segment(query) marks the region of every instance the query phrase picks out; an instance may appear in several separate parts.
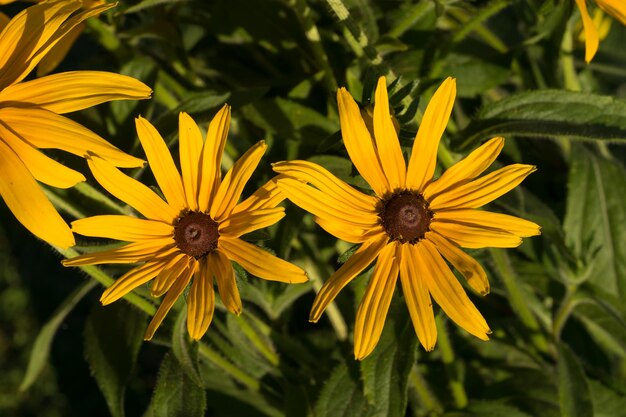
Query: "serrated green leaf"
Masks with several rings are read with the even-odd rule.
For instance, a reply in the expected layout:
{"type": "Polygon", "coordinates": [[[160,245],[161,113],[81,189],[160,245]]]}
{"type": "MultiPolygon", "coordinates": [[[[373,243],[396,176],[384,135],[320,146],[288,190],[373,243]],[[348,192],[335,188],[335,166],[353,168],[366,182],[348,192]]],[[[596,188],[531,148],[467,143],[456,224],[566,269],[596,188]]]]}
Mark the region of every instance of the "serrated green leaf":
{"type": "Polygon", "coordinates": [[[352,362],[352,367],[345,363],[339,364],[334,370],[332,374],[325,384],[321,391],[315,407],[315,417],[363,417],[370,414],[366,412],[368,405],[363,393],[363,389],[358,376],[358,371],[353,363],[352,359],[348,359],[352,362]]]}
{"type": "Polygon", "coordinates": [[[157,381],[150,406],[150,411],[153,417],[199,417],[204,416],[204,412],[206,408],[206,395],[204,389],[200,387],[188,377],[172,354],[168,352],[165,356],[161,364],[157,381]]]}
{"type": "Polygon", "coordinates": [[[186,374],[188,378],[202,388],[203,383],[198,370],[198,354],[197,343],[191,343],[186,326],[187,308],[182,308],[177,318],[172,334],[172,353],[186,374]]]}
{"type": "Polygon", "coordinates": [[[124,417],[124,394],[126,385],[129,380],[143,340],[143,333],[145,328],[146,316],[127,303],[119,302],[105,307],[98,304],[94,306],[87,320],[85,327],[85,355],[93,376],[105,399],[112,417],[124,417]]]}
{"type": "Polygon", "coordinates": [[[41,329],[33,345],[30,356],[27,369],[19,388],[20,391],[25,391],[34,383],[43,370],[48,361],[51,345],[59,327],[67,316],[81,299],[92,289],[96,286],[96,281],[88,280],[68,296],[59,307],[52,317],[41,329]]]}
{"type": "Polygon", "coordinates": [[[559,345],[559,352],[557,368],[559,393],[559,399],[561,411],[563,417],[594,417],[593,406],[588,384],[582,367],[578,360],[570,348],[566,344],[559,345]]]}
{"type": "Polygon", "coordinates": [[[454,147],[463,150],[473,147],[482,141],[495,136],[520,135],[531,137],[550,138],[566,137],[572,139],[590,141],[599,141],[614,143],[626,143],[626,100],[589,93],[555,90],[542,90],[515,94],[484,107],[467,127],[457,135],[453,141],[454,147]]]}

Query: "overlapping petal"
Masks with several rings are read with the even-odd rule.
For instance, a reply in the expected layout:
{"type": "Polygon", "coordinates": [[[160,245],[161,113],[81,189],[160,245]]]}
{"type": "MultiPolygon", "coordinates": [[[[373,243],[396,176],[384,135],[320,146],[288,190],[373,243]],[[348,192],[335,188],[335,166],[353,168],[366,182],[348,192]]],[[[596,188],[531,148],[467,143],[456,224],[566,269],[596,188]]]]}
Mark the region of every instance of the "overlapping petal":
{"type": "Polygon", "coordinates": [[[220,223],[219,230],[221,235],[232,237],[237,237],[260,229],[274,224],[285,216],[284,208],[278,206],[277,208],[263,209],[238,214],[229,216],[227,219],[220,223]]]}
{"type": "Polygon", "coordinates": [[[70,259],[66,259],[61,262],[65,266],[95,265],[102,264],[123,264],[143,262],[156,258],[166,257],[178,250],[175,246],[174,240],[170,238],[154,239],[130,243],[118,248],[103,251],[84,254],[70,259]]]}
{"type": "Polygon", "coordinates": [[[208,267],[213,275],[216,279],[221,300],[225,307],[232,313],[238,315],[242,313],[242,303],[235,279],[234,270],[227,256],[222,251],[218,250],[211,253],[207,256],[208,267]]]}
{"type": "Polygon", "coordinates": [[[540,226],[530,221],[517,217],[504,214],[485,211],[472,209],[460,209],[458,210],[451,210],[436,212],[434,218],[438,221],[468,225],[476,227],[480,227],[491,230],[498,229],[512,233],[520,237],[526,237],[540,235],[540,226]]]}
{"type": "Polygon", "coordinates": [[[208,129],[206,139],[203,146],[200,167],[201,172],[199,190],[198,201],[201,211],[207,211],[213,203],[213,199],[221,183],[221,161],[229,129],[231,117],[231,113],[230,106],[224,105],[211,121],[208,129]]]}
{"type": "Polygon", "coordinates": [[[124,241],[135,241],[173,238],[174,230],[173,225],[160,221],[145,219],[141,219],[123,215],[99,215],[77,220],[72,223],[72,230],[75,232],[85,236],[100,237],[124,241]]]}
{"type": "Polygon", "coordinates": [[[259,188],[249,197],[235,206],[230,214],[233,216],[245,212],[249,212],[261,209],[274,208],[284,200],[285,196],[278,188],[277,180],[284,178],[280,175],[265,183],[264,185],[259,188]]]}
{"type": "Polygon", "coordinates": [[[604,11],[618,20],[624,25],[626,25],[626,2],[619,0],[595,0],[597,5],[604,11]]]}
{"type": "Polygon", "coordinates": [[[184,271],[188,268],[193,268],[194,262],[190,260],[189,256],[181,252],[179,252],[174,254],[165,261],[164,262],[164,267],[154,279],[151,284],[150,288],[150,292],[153,297],[160,297],[168,291],[184,271]]]}
{"type": "Polygon", "coordinates": [[[575,0],[576,4],[579,8],[585,33],[585,60],[588,64],[593,59],[599,47],[599,36],[596,28],[586,6],[586,0],[575,0]]]}
{"type": "Polygon", "coordinates": [[[447,238],[461,247],[474,249],[490,247],[507,248],[511,248],[519,246],[522,242],[522,238],[510,232],[498,229],[488,229],[481,227],[457,223],[439,222],[434,221],[430,226],[432,230],[447,238]]]}
{"type": "Polygon", "coordinates": [[[183,185],[187,206],[192,210],[198,210],[199,165],[202,152],[203,143],[202,134],[198,126],[195,122],[187,113],[181,112],[179,115],[179,146],[180,162],[183,185]]]}
{"type": "Polygon", "coordinates": [[[160,260],[155,260],[153,261],[149,261],[140,266],[136,267],[119,278],[102,294],[100,300],[103,305],[109,304],[121,298],[136,288],[146,283],[159,274],[166,264],[160,260]]]}
{"type": "Polygon", "coordinates": [[[206,261],[201,261],[194,277],[187,299],[187,326],[188,332],[192,339],[196,340],[200,340],[207,330],[212,320],[215,306],[215,296],[213,288],[213,276],[209,269],[206,261]]]}

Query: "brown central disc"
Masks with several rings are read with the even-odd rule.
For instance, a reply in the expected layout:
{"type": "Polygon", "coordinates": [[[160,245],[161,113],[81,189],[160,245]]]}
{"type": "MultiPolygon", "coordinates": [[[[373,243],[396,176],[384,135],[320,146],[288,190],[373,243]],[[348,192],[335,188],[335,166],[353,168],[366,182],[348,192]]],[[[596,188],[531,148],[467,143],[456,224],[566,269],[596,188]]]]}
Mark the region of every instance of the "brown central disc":
{"type": "Polygon", "coordinates": [[[174,228],[174,239],[179,249],[187,254],[196,258],[196,259],[201,257],[216,249],[219,236],[218,225],[208,214],[197,212],[189,212],[180,217],[174,228]]]}
{"type": "Polygon", "coordinates": [[[423,238],[429,227],[432,217],[432,212],[428,209],[428,204],[421,194],[405,191],[393,195],[384,202],[380,214],[381,222],[385,230],[391,239],[399,241],[402,243],[415,243],[423,238]]]}

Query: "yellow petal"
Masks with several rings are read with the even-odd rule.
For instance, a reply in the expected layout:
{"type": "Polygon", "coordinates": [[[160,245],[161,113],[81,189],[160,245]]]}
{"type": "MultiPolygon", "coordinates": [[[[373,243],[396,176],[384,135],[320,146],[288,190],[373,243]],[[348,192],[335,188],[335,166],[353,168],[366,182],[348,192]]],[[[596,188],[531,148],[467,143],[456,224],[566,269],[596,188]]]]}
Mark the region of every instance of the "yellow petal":
{"type": "MultiPolygon", "coordinates": [[[[10,21],[12,19],[5,14],[1,12],[0,13],[0,31],[2,31],[10,21]]],[[[0,4],[7,4],[17,0],[0,0],[0,4]]]]}
{"type": "Polygon", "coordinates": [[[187,268],[176,281],[172,286],[161,303],[155,315],[149,324],[144,336],[144,340],[151,340],[154,334],[171,308],[178,298],[181,295],[188,284],[194,271],[192,268],[187,268]]]}
{"type": "Polygon", "coordinates": [[[0,92],[0,102],[17,103],[22,107],[27,106],[42,108],[58,114],[73,112],[114,100],[134,100],[150,98],[152,90],[140,81],[124,75],[101,71],[74,71],[55,74],[16,84],[10,86],[0,92]]]}
{"type": "Polygon", "coordinates": [[[233,268],[230,261],[227,256],[219,250],[211,252],[207,257],[209,271],[216,279],[218,285],[218,289],[223,305],[232,313],[236,315],[240,315],[242,311],[242,303],[236,282],[233,268]]]}
{"type": "Polygon", "coordinates": [[[359,108],[355,101],[345,88],[340,88],[337,93],[337,98],[340,118],[341,132],[343,138],[344,144],[353,163],[361,175],[369,184],[377,195],[381,197],[392,191],[384,174],[374,143],[368,130],[361,116],[359,108]]]}
{"type": "Polygon", "coordinates": [[[387,178],[391,189],[405,188],[406,165],[394,125],[393,125],[389,108],[389,102],[385,77],[380,77],[378,83],[375,94],[374,116],[373,119],[375,140],[383,171],[387,178]]]}
{"type": "Polygon", "coordinates": [[[48,53],[41,59],[37,67],[37,77],[41,77],[46,75],[53,71],[64,59],[75,42],[81,34],[85,27],[85,22],[79,24],[68,32],[54,47],[50,49],[48,53]]]}
{"type": "Polygon", "coordinates": [[[78,172],[68,168],[48,157],[17,136],[0,121],[0,137],[11,147],[31,173],[36,180],[57,188],[68,188],[77,184],[78,182],[85,181],[85,177],[78,172]]]}
{"type": "Polygon", "coordinates": [[[141,219],[129,216],[119,215],[98,215],[73,221],[72,224],[72,230],[76,233],[86,236],[99,237],[125,241],[133,241],[169,238],[173,238],[174,230],[172,225],[160,221],[141,219]]]}
{"type": "Polygon", "coordinates": [[[384,229],[379,225],[371,229],[366,229],[351,227],[346,225],[345,222],[337,222],[332,220],[316,217],[315,222],[332,235],[347,242],[356,243],[362,243],[368,240],[378,238],[376,237],[385,233],[384,229]]]}
{"type": "Polygon", "coordinates": [[[400,255],[399,264],[402,289],[414,328],[420,342],[426,351],[432,351],[437,341],[437,330],[433,311],[431,298],[425,281],[427,273],[425,266],[418,262],[418,255],[416,251],[415,245],[407,244],[399,245],[400,255]]]}
{"type": "Polygon", "coordinates": [[[380,338],[397,279],[399,270],[398,262],[395,257],[396,243],[389,243],[380,253],[375,267],[357,312],[354,331],[354,352],[356,360],[361,360],[371,353],[380,338]]]}
{"type": "Polygon", "coordinates": [[[98,157],[95,156],[87,160],[91,171],[98,182],[108,191],[117,198],[125,202],[147,218],[149,219],[158,220],[171,224],[179,215],[179,210],[172,207],[165,202],[148,187],[136,180],[125,175],[112,165],[98,157]]]}
{"type": "Polygon", "coordinates": [[[381,236],[380,238],[371,240],[363,244],[324,284],[318,293],[314,301],[308,321],[317,322],[326,308],[346,285],[372,262],[379,254],[386,245],[388,240],[387,236],[381,236]]]}
{"type": "Polygon", "coordinates": [[[274,224],[285,216],[284,209],[285,208],[279,207],[278,208],[266,209],[262,209],[249,212],[246,212],[230,216],[219,224],[219,233],[222,235],[235,238],[245,234],[274,224]]]}
{"type": "Polygon", "coordinates": [[[237,203],[245,186],[258,164],[265,151],[267,146],[264,141],[260,141],[253,146],[243,155],[239,159],[227,173],[216,192],[214,201],[210,208],[210,216],[218,222],[228,216],[237,203]]]}
{"type": "Polygon", "coordinates": [[[519,164],[513,164],[502,168],[473,181],[464,184],[439,194],[430,201],[430,209],[436,211],[445,209],[478,208],[496,199],[509,191],[521,183],[528,175],[537,170],[534,166],[519,164]]]}
{"type": "Polygon", "coordinates": [[[626,25],[626,3],[622,0],[596,0],[596,4],[604,11],[618,20],[624,25],[626,25]]]}
{"type": "Polygon", "coordinates": [[[190,260],[189,256],[181,252],[177,252],[166,259],[162,259],[165,266],[163,268],[152,282],[150,288],[150,292],[153,297],[159,297],[166,293],[172,286],[177,279],[184,273],[186,269],[194,267],[195,261],[190,260]]]}
{"type": "Polygon", "coordinates": [[[191,210],[195,211],[199,208],[198,203],[199,167],[203,144],[202,134],[199,128],[195,122],[187,113],[181,112],[179,115],[179,146],[180,162],[184,191],[187,205],[191,210]]]}
{"type": "Polygon", "coordinates": [[[262,209],[274,208],[284,200],[285,196],[278,188],[276,182],[279,178],[283,178],[283,176],[278,176],[271,179],[256,191],[249,197],[234,207],[231,213],[231,215],[262,209]]]}
{"type": "Polygon", "coordinates": [[[105,305],[109,304],[119,299],[130,292],[134,289],[144,284],[159,274],[165,265],[166,264],[159,260],[151,261],[133,269],[116,280],[110,287],[105,290],[100,299],[101,303],[105,305]]]}
{"type": "Polygon", "coordinates": [[[157,256],[160,258],[168,255],[178,250],[175,246],[173,239],[153,239],[155,240],[142,241],[131,243],[118,248],[99,252],[87,253],[70,259],[62,260],[63,266],[72,266],[106,264],[114,263],[119,264],[134,263],[147,261],[157,256]]]}
{"type": "Polygon", "coordinates": [[[190,337],[195,340],[200,340],[206,332],[212,320],[215,306],[215,297],[213,287],[213,278],[211,273],[208,268],[206,261],[200,263],[199,268],[196,272],[187,298],[187,327],[190,337]]]}
{"type": "Polygon", "coordinates": [[[436,165],[437,153],[440,140],[446,128],[453,106],[456,94],[456,79],[448,77],[441,85],[434,94],[427,106],[414,141],[412,152],[409,162],[406,179],[406,187],[421,192],[432,178],[434,174],[436,165]]]}
{"type": "Polygon", "coordinates": [[[424,197],[429,201],[436,195],[447,190],[460,183],[469,181],[479,175],[492,164],[499,154],[504,144],[504,138],[497,137],[490,140],[471,153],[465,158],[448,169],[435,181],[427,185],[423,193],[424,197]]]}
{"type": "Polygon", "coordinates": [[[491,332],[485,320],[468,297],[463,288],[439,254],[434,246],[427,240],[422,240],[415,246],[417,258],[415,262],[420,262],[428,273],[424,278],[430,293],[445,313],[458,325],[473,335],[483,340],[489,340],[487,335],[491,332]]]}
{"type": "Polygon", "coordinates": [[[83,158],[89,153],[96,154],[117,167],[140,167],[144,161],[123,152],[106,141],[102,138],[76,122],[47,110],[34,108],[18,108],[6,107],[0,109],[0,119],[21,137],[33,146],[43,149],[58,149],[66,151],[83,158]]]}
{"type": "Polygon", "coordinates": [[[138,135],[155,178],[169,205],[178,210],[182,210],[187,208],[183,187],[180,175],[175,165],[168,148],[161,136],[151,123],[139,116],[135,121],[138,135]]]}
{"type": "Polygon", "coordinates": [[[522,243],[522,239],[518,236],[506,231],[495,229],[490,230],[485,228],[462,224],[433,221],[430,226],[431,230],[436,232],[460,246],[466,248],[475,249],[489,247],[508,248],[517,247],[522,243]]]}
{"type": "Polygon", "coordinates": [[[276,163],[272,165],[275,172],[304,181],[312,185],[321,191],[348,206],[352,206],[356,209],[363,211],[373,211],[378,201],[377,197],[370,196],[360,192],[336,177],[326,169],[317,164],[311,162],[299,160],[283,162],[276,163]]]}
{"type": "Polygon", "coordinates": [[[298,180],[290,178],[284,178],[277,181],[279,189],[296,205],[318,217],[338,223],[344,224],[348,227],[353,227],[363,229],[372,229],[379,225],[380,220],[373,207],[367,212],[358,210],[353,206],[349,206],[343,202],[298,180]]]}
{"type": "Polygon", "coordinates": [[[458,210],[447,210],[434,213],[434,219],[450,223],[458,223],[478,227],[482,227],[489,230],[498,229],[509,232],[521,237],[535,236],[540,234],[540,226],[530,221],[517,217],[504,214],[472,209],[462,209],[458,210]]]}
{"type": "Polygon", "coordinates": [[[478,262],[472,257],[464,252],[454,243],[435,232],[427,232],[425,238],[433,242],[437,249],[448,261],[456,269],[463,275],[472,289],[481,295],[487,295],[490,291],[490,285],[484,270],[478,262]]]}
{"type": "Polygon", "coordinates": [[[209,125],[205,142],[202,150],[201,163],[200,186],[198,200],[201,211],[205,212],[209,210],[209,204],[213,204],[213,198],[219,187],[221,182],[221,161],[223,152],[226,142],[230,124],[231,114],[230,106],[224,105],[220,111],[216,114],[209,125]]]}
{"type": "Polygon", "coordinates": [[[599,39],[598,35],[597,30],[590,16],[586,6],[586,0],[575,0],[576,3],[580,11],[581,16],[585,33],[585,60],[588,64],[592,60],[596,53],[598,49],[599,45],[599,39]]]}
{"type": "Polygon", "coordinates": [[[300,268],[286,261],[281,259],[254,245],[237,238],[233,239],[227,238],[220,238],[218,244],[219,249],[230,259],[238,263],[246,270],[257,277],[268,280],[289,283],[302,283],[308,280],[306,273],[300,268]]]}
{"type": "Polygon", "coordinates": [[[72,232],[45,195],[30,173],[28,169],[15,153],[4,141],[0,139],[0,194],[8,207],[20,223],[36,236],[54,245],[64,248],[69,248],[75,244],[72,232]]]}

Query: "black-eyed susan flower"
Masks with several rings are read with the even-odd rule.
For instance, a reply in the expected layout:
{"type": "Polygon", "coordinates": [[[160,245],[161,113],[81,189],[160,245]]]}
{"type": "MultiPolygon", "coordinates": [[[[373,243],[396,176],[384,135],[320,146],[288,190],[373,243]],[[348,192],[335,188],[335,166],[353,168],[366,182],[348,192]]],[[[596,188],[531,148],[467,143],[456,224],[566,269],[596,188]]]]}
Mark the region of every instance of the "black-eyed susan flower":
{"type": "Polygon", "coordinates": [[[140,166],[144,161],[124,153],[88,129],[59,114],[76,111],[108,101],[122,99],[145,99],[151,96],[151,89],[135,79],[117,74],[93,71],[66,72],[27,81],[22,81],[48,52],[81,22],[108,9],[110,5],[97,6],[77,12],[83,6],[80,1],[65,0],[43,2],[27,8],[8,22],[0,34],[0,195],[17,219],[37,237],[64,248],[74,245],[74,238],[69,228],[42,191],[36,181],[58,188],[68,188],[85,179],[82,174],[66,167],[43,154],[39,149],[60,149],[83,157],[89,152],[95,153],[117,166],[126,167],[140,166]]]}
{"type": "Polygon", "coordinates": [[[338,91],[338,104],[343,140],[350,157],[359,173],[370,185],[375,195],[365,194],[351,187],[317,164],[305,161],[280,162],[274,165],[275,171],[285,176],[277,181],[278,186],[292,202],[315,215],[317,223],[328,232],[345,241],[362,245],[325,283],[317,295],[310,314],[310,321],[316,322],[328,305],[349,282],[375,260],[376,264],[357,312],[354,330],[354,351],[357,359],[363,359],[373,350],[379,340],[398,276],[416,333],[423,347],[430,352],[434,347],[437,336],[431,296],[453,321],[476,337],[487,341],[490,329],[446,263],[444,258],[466,278],[470,287],[483,295],[489,293],[489,284],[484,269],[460,248],[515,247],[521,244],[521,238],[539,234],[539,226],[529,221],[507,215],[477,209],[512,189],[534,170],[533,166],[518,164],[510,165],[477,178],[495,160],[503,145],[503,138],[491,139],[433,181],[438,145],[448,121],[456,93],[455,79],[449,78],[439,87],[426,109],[413,146],[413,150],[407,168],[389,110],[385,79],[381,76],[376,89],[372,138],[351,95],[343,88],[338,91]]]}
{"type": "MultiPolygon", "coordinates": [[[[600,35],[596,24],[590,15],[586,4],[586,0],[575,0],[577,6],[580,12],[585,35],[585,60],[588,64],[593,59],[599,47],[600,35]]],[[[619,21],[624,25],[626,25],[626,1],[622,0],[595,0],[596,5],[605,12],[619,21]]]]}
{"type": "Polygon", "coordinates": [[[235,261],[246,270],[263,279],[291,283],[301,283],[308,280],[303,270],[240,238],[245,234],[273,224],[284,216],[284,209],[276,206],[284,199],[272,179],[242,202],[238,203],[243,189],[267,148],[264,141],[258,142],[238,160],[222,179],[220,166],[230,121],[230,109],[225,105],[210,123],[205,142],[198,127],[191,117],[182,112],[179,119],[180,175],[165,143],[155,128],[143,117],[136,120],[137,132],[155,178],[164,196],[165,201],[146,186],[122,173],[109,163],[97,157],[90,158],[88,162],[96,180],[112,194],[142,214],[145,219],[119,215],[101,215],[72,222],[73,231],[83,235],[131,242],[118,249],[86,254],[63,262],[65,266],[113,263],[143,263],[118,279],[101,297],[102,304],[112,303],[139,286],[151,281],[151,294],[156,297],[165,296],[145,334],[146,341],[151,338],[169,310],[191,281],[191,285],[187,299],[187,325],[190,336],[197,340],[203,336],[211,323],[214,307],[213,277],[215,278],[222,303],[231,313],[240,314],[242,307],[231,261],[235,261]]]}

